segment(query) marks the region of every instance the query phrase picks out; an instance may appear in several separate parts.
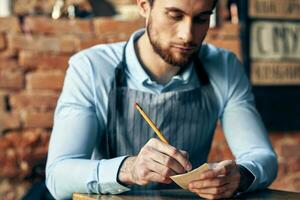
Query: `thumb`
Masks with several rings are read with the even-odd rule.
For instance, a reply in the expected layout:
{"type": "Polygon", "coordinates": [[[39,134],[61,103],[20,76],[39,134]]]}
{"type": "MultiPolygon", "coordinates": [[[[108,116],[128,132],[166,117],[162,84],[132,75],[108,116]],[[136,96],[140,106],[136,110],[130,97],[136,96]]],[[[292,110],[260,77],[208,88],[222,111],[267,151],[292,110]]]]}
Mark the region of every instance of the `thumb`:
{"type": "Polygon", "coordinates": [[[225,175],[225,176],[231,173],[231,171],[235,168],[236,164],[235,161],[231,160],[226,160],[222,161],[218,163],[217,162],[216,169],[218,169],[220,172],[220,174],[225,175]]]}

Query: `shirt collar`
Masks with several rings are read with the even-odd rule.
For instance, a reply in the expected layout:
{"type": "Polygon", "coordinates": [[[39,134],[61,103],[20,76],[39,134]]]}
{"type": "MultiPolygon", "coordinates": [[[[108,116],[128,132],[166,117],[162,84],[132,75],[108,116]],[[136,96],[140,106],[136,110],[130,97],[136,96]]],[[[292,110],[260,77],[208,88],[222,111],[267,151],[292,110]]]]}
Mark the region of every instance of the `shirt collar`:
{"type": "MultiPolygon", "coordinates": [[[[152,82],[150,77],[149,76],[143,68],[137,57],[135,50],[134,44],[136,40],[144,34],[145,30],[146,29],[141,29],[133,33],[128,42],[125,51],[125,56],[127,67],[127,73],[133,78],[141,84],[147,82],[152,82]]],[[[174,76],[170,82],[176,80],[176,82],[180,81],[184,84],[188,83],[191,78],[191,76],[193,72],[193,63],[191,63],[182,73],[174,76]]]]}

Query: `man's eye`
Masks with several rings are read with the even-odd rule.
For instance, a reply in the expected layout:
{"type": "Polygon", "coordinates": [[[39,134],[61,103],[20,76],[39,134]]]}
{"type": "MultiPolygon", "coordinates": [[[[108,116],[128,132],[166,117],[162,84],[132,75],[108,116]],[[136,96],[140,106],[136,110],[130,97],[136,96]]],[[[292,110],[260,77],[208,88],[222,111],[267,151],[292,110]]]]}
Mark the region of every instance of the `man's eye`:
{"type": "Polygon", "coordinates": [[[180,20],[184,17],[183,16],[182,14],[174,13],[168,13],[169,18],[171,18],[173,20],[179,21],[180,20]]]}

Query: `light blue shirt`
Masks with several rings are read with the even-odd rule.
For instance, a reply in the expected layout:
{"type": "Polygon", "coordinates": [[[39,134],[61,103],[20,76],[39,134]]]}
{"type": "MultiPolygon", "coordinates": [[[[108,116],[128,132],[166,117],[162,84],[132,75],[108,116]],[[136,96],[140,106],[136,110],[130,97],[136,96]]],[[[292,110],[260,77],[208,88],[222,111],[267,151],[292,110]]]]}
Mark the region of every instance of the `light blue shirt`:
{"type": "MultiPolygon", "coordinates": [[[[130,190],[117,182],[117,175],[119,167],[125,157],[119,157],[111,159],[93,160],[92,156],[95,146],[100,143],[102,137],[105,132],[107,121],[108,97],[114,78],[114,71],[117,65],[121,60],[125,42],[106,45],[98,45],[82,51],[71,57],[65,79],[64,86],[55,111],[54,124],[50,142],[46,171],[46,185],[55,198],[71,198],[72,192],[88,193],[117,194],[130,190]]],[[[199,56],[208,74],[210,81],[217,96],[220,106],[219,115],[227,141],[238,163],[245,167],[254,175],[255,179],[248,191],[268,186],[275,178],[277,174],[277,158],[272,148],[262,121],[254,106],[254,101],[249,82],[244,72],[243,66],[233,54],[223,49],[218,48],[203,43],[199,56]]],[[[165,92],[192,89],[200,85],[192,63],[182,74],[174,76],[166,85],[158,84],[151,79],[143,69],[136,55],[134,48],[134,41],[143,34],[145,30],[139,30],[131,36],[125,51],[127,67],[125,71],[128,87],[146,92],[159,94],[165,92]]]]}

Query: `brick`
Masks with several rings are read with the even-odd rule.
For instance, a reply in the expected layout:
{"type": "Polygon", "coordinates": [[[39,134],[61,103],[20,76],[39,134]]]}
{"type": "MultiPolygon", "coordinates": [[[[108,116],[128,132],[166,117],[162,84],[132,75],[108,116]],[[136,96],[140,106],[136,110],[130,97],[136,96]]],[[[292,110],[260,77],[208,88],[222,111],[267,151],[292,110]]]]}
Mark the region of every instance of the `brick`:
{"type": "MultiPolygon", "coordinates": [[[[12,178],[20,180],[27,176],[31,175],[32,169],[45,160],[47,153],[48,145],[50,136],[49,132],[41,129],[30,129],[23,131],[8,131],[5,136],[0,136],[0,176],[3,181],[3,177],[12,178]]],[[[1,192],[3,188],[0,188],[0,194],[1,192]]]]}
{"type": "Polygon", "coordinates": [[[222,157],[221,155],[222,155],[221,153],[221,149],[217,147],[213,147],[210,152],[208,158],[208,162],[218,162],[224,159],[222,157]]]}
{"type": "MultiPolygon", "coordinates": [[[[9,148],[13,147],[14,148],[20,148],[24,149],[29,148],[33,148],[41,146],[46,146],[49,140],[49,133],[46,131],[42,129],[26,129],[28,130],[18,131],[8,131],[6,135],[5,135],[3,139],[7,141],[6,147],[9,148]]],[[[24,156],[24,152],[17,151],[19,152],[16,153],[22,153],[18,155],[20,156],[24,156]]]]}
{"type": "Polygon", "coordinates": [[[13,110],[34,110],[43,111],[52,110],[55,108],[59,94],[55,92],[46,91],[46,92],[41,91],[37,92],[27,91],[28,92],[23,92],[16,94],[14,94],[10,95],[10,104],[13,110]]]}
{"type": "Polygon", "coordinates": [[[44,36],[15,34],[12,34],[8,36],[8,44],[10,48],[20,50],[31,50],[41,52],[47,52],[60,53],[58,52],[67,53],[74,53],[78,48],[79,42],[79,38],[74,36],[44,36]]]}
{"type": "Polygon", "coordinates": [[[286,163],[287,169],[287,171],[291,173],[295,172],[300,171],[300,156],[295,156],[295,155],[292,157],[288,158],[286,163]]]}
{"type": "Polygon", "coordinates": [[[7,101],[6,100],[8,95],[6,93],[2,92],[0,92],[0,113],[3,112],[7,111],[6,110],[7,105],[7,101]]]}
{"type": "Polygon", "coordinates": [[[208,35],[209,35],[215,38],[217,37],[220,38],[225,38],[223,39],[230,38],[239,38],[240,34],[240,26],[237,24],[233,24],[228,22],[223,24],[222,25],[222,26],[214,28],[210,28],[208,31],[208,35]]]}
{"type": "Polygon", "coordinates": [[[220,143],[224,141],[225,139],[221,124],[220,123],[219,121],[216,126],[215,132],[214,134],[213,141],[216,143],[220,143]]]}
{"type": "Polygon", "coordinates": [[[285,138],[285,134],[284,136],[283,133],[275,132],[270,132],[269,135],[269,137],[273,146],[276,147],[278,147],[283,139],[285,138]]]}
{"type": "Polygon", "coordinates": [[[52,8],[55,2],[55,0],[45,0],[41,1],[31,0],[26,0],[24,4],[24,0],[14,0],[14,2],[13,11],[15,15],[23,15],[43,13],[44,14],[50,14],[52,10],[52,8]]]}
{"type": "Polygon", "coordinates": [[[286,162],[284,159],[278,158],[278,176],[281,177],[285,175],[286,173],[287,175],[287,169],[288,171],[287,167],[286,162]]]}
{"type": "Polygon", "coordinates": [[[276,180],[280,183],[275,186],[277,187],[273,187],[274,183],[271,188],[278,189],[295,192],[299,192],[300,184],[300,172],[298,171],[299,172],[290,173],[286,174],[283,178],[279,180],[278,179],[276,180]]]}
{"type": "Polygon", "coordinates": [[[14,59],[0,59],[0,70],[16,69],[18,69],[18,64],[16,60],[14,59]]]}
{"type": "Polygon", "coordinates": [[[17,53],[16,49],[8,48],[4,49],[6,50],[0,51],[0,59],[8,59],[15,58],[17,57],[17,53]]]}
{"type": "MultiPolygon", "coordinates": [[[[3,152],[4,150],[13,146],[12,142],[6,139],[5,136],[0,136],[0,152],[3,152]]],[[[1,163],[1,158],[0,161],[1,163]]]]}
{"type": "Polygon", "coordinates": [[[233,52],[237,55],[240,60],[242,59],[241,52],[240,33],[240,26],[236,24],[229,23],[225,23],[220,27],[218,27],[209,29],[207,36],[204,41],[207,43],[210,43],[220,48],[223,48],[233,52]]]}
{"type": "Polygon", "coordinates": [[[39,146],[40,141],[40,137],[42,133],[39,131],[24,131],[22,134],[22,142],[21,147],[23,148],[30,147],[32,147],[30,148],[39,146]]]}
{"type": "Polygon", "coordinates": [[[99,36],[96,38],[81,39],[79,47],[81,49],[85,49],[91,47],[95,45],[102,44],[104,44],[116,42],[127,41],[129,39],[130,35],[122,34],[118,35],[113,35],[99,36]]]}
{"type": "Polygon", "coordinates": [[[80,41],[80,43],[79,47],[81,50],[84,49],[91,47],[95,45],[108,43],[106,39],[107,38],[102,37],[98,37],[96,38],[88,38],[80,41]]]}
{"type": "Polygon", "coordinates": [[[5,35],[0,33],[0,50],[4,49],[6,46],[5,35]]]}
{"type": "Polygon", "coordinates": [[[0,69],[0,89],[9,89],[14,90],[23,89],[24,87],[24,75],[21,69],[0,69]]]}
{"type": "Polygon", "coordinates": [[[91,20],[73,19],[75,20],[63,19],[55,20],[49,17],[43,16],[28,16],[30,17],[26,17],[24,23],[26,27],[31,33],[48,34],[56,34],[54,35],[61,34],[93,34],[93,29],[92,22],[91,20]]]}
{"type": "Polygon", "coordinates": [[[209,37],[209,35],[205,40],[206,43],[209,43],[217,47],[226,49],[236,54],[237,56],[240,60],[242,59],[241,52],[240,40],[238,38],[234,39],[226,39],[209,37]]]}
{"type": "Polygon", "coordinates": [[[16,129],[21,127],[20,118],[19,113],[13,113],[1,112],[0,110],[0,132],[4,131],[2,130],[16,129]]]}
{"type": "Polygon", "coordinates": [[[102,17],[98,18],[95,18],[93,22],[94,22],[94,29],[96,34],[104,36],[105,35],[120,35],[118,34],[130,35],[135,31],[145,26],[145,23],[143,19],[131,20],[121,20],[108,17],[102,17]]]}
{"type": "Polygon", "coordinates": [[[20,159],[25,160],[23,161],[27,161],[31,162],[29,163],[30,167],[33,167],[35,163],[45,159],[46,155],[47,157],[49,138],[50,140],[50,134],[45,131],[41,131],[41,129],[37,129],[33,131],[25,131],[22,135],[22,144],[21,151],[18,151],[20,159]],[[22,151],[22,149],[26,149],[24,148],[30,148],[30,152],[22,151]]]}
{"type": "Polygon", "coordinates": [[[21,51],[19,54],[19,65],[26,69],[33,69],[37,68],[46,69],[59,69],[66,70],[68,66],[69,55],[42,53],[37,52],[33,51],[21,51]]]}
{"type": "Polygon", "coordinates": [[[63,83],[65,74],[61,71],[36,71],[38,72],[31,73],[27,75],[26,76],[27,86],[29,89],[36,90],[36,89],[61,90],[63,83]]]}
{"type": "Polygon", "coordinates": [[[10,143],[11,145],[10,144],[9,148],[13,148],[15,149],[17,147],[22,145],[22,132],[20,131],[9,131],[5,134],[3,139],[4,139],[10,143]]]}
{"type": "Polygon", "coordinates": [[[299,152],[300,150],[299,140],[298,142],[297,140],[290,138],[287,139],[283,141],[282,142],[280,147],[280,151],[279,152],[281,156],[287,158],[291,158],[297,156],[299,157],[299,155],[295,154],[295,152],[299,152]]]}
{"type": "Polygon", "coordinates": [[[36,160],[34,161],[44,160],[45,158],[46,156],[47,158],[48,149],[48,145],[44,145],[46,146],[41,146],[34,149],[31,155],[32,159],[36,160]]]}
{"type": "Polygon", "coordinates": [[[13,33],[20,32],[21,30],[20,24],[18,18],[16,17],[0,17],[0,32],[8,32],[13,33]]]}
{"type": "Polygon", "coordinates": [[[223,145],[222,148],[222,152],[221,150],[223,159],[224,161],[224,159],[227,160],[229,159],[234,160],[234,157],[228,145],[227,144],[227,143],[223,145]]]}
{"type": "Polygon", "coordinates": [[[5,153],[6,159],[5,158],[5,163],[2,164],[0,172],[0,176],[2,177],[6,177],[10,178],[15,177],[18,175],[18,170],[17,157],[15,149],[9,148],[10,149],[6,149],[5,153]]]}
{"type": "Polygon", "coordinates": [[[31,112],[27,111],[22,114],[22,120],[24,128],[51,128],[53,124],[53,112],[31,112]]]}

